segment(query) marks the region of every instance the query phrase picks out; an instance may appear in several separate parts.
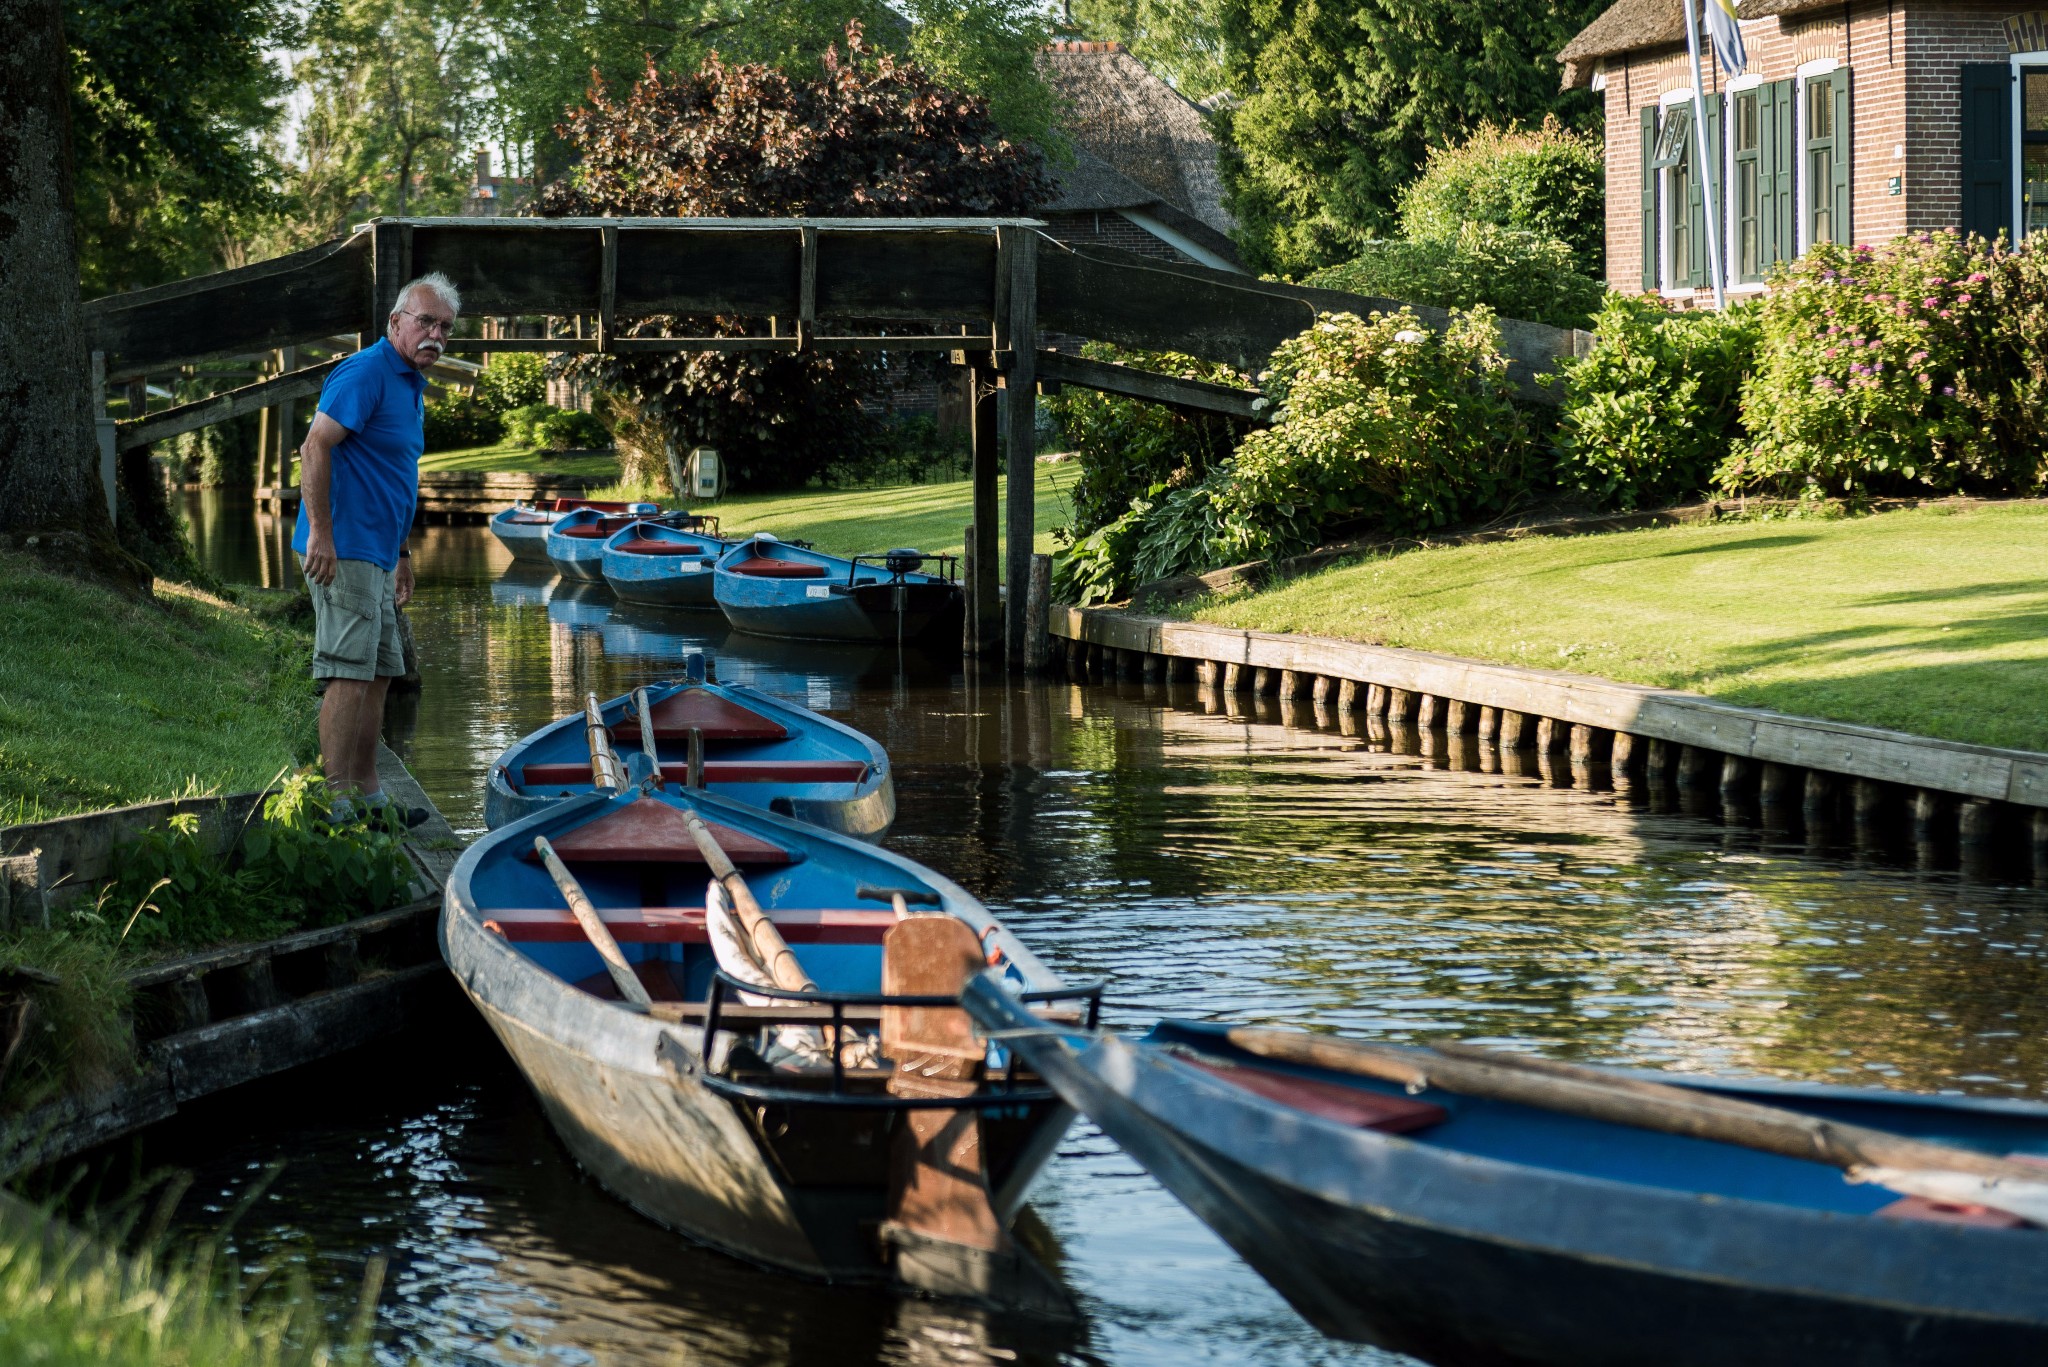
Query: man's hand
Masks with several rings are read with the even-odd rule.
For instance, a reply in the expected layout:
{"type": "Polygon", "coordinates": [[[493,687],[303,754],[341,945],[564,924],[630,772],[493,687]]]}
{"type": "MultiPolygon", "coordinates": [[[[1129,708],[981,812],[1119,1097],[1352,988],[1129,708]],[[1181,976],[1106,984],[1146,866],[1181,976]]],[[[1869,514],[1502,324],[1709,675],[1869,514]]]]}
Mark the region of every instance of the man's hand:
{"type": "Polygon", "coordinates": [[[395,588],[394,595],[396,606],[403,608],[409,603],[413,595],[414,585],[414,576],[410,557],[401,557],[398,562],[395,577],[395,588]]]}
{"type": "Polygon", "coordinates": [[[331,531],[315,529],[309,529],[306,555],[304,559],[305,572],[310,580],[324,587],[333,584],[337,573],[338,565],[331,531]]]}

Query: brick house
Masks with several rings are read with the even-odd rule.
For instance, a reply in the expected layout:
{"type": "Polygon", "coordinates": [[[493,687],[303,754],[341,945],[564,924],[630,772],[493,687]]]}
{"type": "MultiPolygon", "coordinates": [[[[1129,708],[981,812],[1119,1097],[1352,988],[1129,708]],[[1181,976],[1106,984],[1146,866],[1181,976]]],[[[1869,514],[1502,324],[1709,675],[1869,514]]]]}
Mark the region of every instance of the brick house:
{"type": "Polygon", "coordinates": [[[2048,229],[2048,11],[1925,0],[1742,0],[1739,10],[1748,70],[1732,80],[1703,52],[1709,163],[1702,177],[1693,129],[1693,79],[1680,0],[1617,0],[1559,53],[1566,88],[1588,88],[1605,97],[1608,282],[1619,290],[1659,291],[1672,298],[1712,297],[1704,210],[1709,178],[1722,221],[1727,289],[1737,293],[1761,288],[1770,268],[1820,241],[1876,242],[1905,233],[1944,228],[2011,237],[2048,229]]]}

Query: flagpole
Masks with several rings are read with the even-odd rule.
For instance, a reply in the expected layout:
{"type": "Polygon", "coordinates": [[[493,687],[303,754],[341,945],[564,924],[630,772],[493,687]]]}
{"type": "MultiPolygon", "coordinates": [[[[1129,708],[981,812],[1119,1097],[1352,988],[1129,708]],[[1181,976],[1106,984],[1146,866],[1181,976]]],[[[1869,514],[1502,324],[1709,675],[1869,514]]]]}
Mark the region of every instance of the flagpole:
{"type": "Polygon", "coordinates": [[[1700,48],[1697,0],[1682,0],[1686,17],[1687,37],[1693,77],[1694,124],[1706,223],[1708,255],[1717,309],[1726,310],[1726,300],[1721,251],[1721,227],[1714,188],[1716,167],[1710,164],[1711,152],[1708,145],[1704,83],[1700,48]]]}

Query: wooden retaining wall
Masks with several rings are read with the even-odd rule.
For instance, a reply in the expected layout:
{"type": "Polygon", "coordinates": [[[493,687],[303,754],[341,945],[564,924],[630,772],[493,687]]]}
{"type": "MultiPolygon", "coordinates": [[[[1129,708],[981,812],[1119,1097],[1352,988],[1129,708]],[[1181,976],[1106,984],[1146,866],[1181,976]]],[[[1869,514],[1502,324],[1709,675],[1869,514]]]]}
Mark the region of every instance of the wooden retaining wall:
{"type": "Polygon", "coordinates": [[[1055,607],[1047,622],[1056,666],[1072,676],[1190,682],[1225,697],[1276,699],[1284,721],[1343,726],[1486,772],[1533,773],[1563,785],[1638,791],[1651,803],[1763,826],[1821,844],[1840,842],[1912,850],[1922,865],[2003,877],[2025,872],[2048,885],[2048,754],[1935,740],[1870,727],[1790,716],[1677,691],[1326,638],[1247,631],[1101,609],[1055,607]]]}

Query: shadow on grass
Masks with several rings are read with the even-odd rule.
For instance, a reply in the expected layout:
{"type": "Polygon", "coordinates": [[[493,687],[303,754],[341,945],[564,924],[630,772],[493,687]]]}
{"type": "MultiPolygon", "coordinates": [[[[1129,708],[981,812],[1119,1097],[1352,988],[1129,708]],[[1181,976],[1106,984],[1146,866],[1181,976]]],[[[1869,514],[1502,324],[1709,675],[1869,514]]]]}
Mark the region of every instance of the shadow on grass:
{"type": "Polygon", "coordinates": [[[1852,607],[1873,607],[1896,606],[1970,598],[2018,596],[2027,594],[2048,597],[2048,580],[2028,580],[1954,586],[1946,589],[1905,591],[1871,596],[1846,604],[1852,607]]]}
{"type": "Polygon", "coordinates": [[[1811,534],[1780,534],[1757,536],[1658,552],[1638,558],[1652,560],[1711,554],[1722,554],[1738,551],[1776,549],[1809,544],[1820,540],[1819,536],[1811,534]]]}

